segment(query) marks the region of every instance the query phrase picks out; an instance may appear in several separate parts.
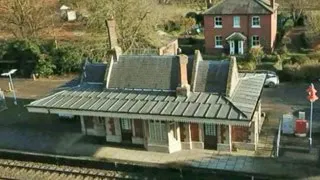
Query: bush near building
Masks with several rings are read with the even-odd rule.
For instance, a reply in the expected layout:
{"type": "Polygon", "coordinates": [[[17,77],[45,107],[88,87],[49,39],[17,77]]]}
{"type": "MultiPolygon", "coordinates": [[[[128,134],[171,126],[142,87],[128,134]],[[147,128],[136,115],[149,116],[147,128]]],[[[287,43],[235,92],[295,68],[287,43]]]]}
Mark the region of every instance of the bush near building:
{"type": "Polygon", "coordinates": [[[53,75],[59,75],[68,73],[79,72],[84,52],[80,47],[76,47],[69,44],[65,44],[58,47],[55,47],[54,43],[50,42],[37,41],[23,40],[13,40],[0,44],[0,60],[10,62],[7,64],[12,64],[8,67],[4,66],[0,67],[0,71],[5,71],[11,68],[17,68],[20,75],[25,77],[29,76],[33,73],[39,76],[47,77],[53,75]]]}

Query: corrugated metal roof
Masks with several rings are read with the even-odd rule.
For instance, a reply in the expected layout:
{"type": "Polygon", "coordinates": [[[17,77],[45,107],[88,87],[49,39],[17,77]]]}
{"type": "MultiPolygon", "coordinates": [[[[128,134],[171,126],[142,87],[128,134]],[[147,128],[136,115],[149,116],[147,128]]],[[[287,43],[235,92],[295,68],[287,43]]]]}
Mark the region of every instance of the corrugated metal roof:
{"type": "MultiPolygon", "coordinates": [[[[274,11],[271,6],[269,1],[267,0],[225,0],[208,9],[204,14],[215,14],[219,15],[228,14],[270,14],[274,11]]],[[[276,9],[278,7],[277,3],[276,5],[276,9]]]]}
{"type": "Polygon", "coordinates": [[[241,73],[240,76],[241,77],[235,92],[231,98],[229,99],[222,95],[216,93],[198,92],[192,92],[188,98],[180,96],[176,97],[174,92],[154,91],[144,91],[113,89],[103,89],[103,86],[83,85],[83,86],[71,88],[31,103],[26,107],[56,109],[81,110],[86,110],[100,112],[109,112],[133,114],[166,115],[184,117],[194,117],[208,119],[250,120],[260,96],[263,87],[265,76],[264,74],[245,74],[241,73]]]}

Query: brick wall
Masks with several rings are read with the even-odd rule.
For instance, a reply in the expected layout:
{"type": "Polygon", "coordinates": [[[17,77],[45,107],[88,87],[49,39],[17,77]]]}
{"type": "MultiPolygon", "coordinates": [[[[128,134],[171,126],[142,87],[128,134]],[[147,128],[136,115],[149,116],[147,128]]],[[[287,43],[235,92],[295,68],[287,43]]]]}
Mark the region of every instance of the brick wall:
{"type": "Polygon", "coordinates": [[[204,22],[205,48],[206,54],[211,54],[228,53],[229,46],[225,39],[234,32],[240,32],[244,34],[248,39],[244,42],[244,53],[250,46],[251,42],[251,38],[254,34],[260,36],[260,41],[262,45],[266,51],[271,51],[274,46],[275,37],[277,25],[276,15],[268,15],[260,15],[260,20],[261,28],[251,28],[251,20],[253,15],[240,15],[240,28],[233,28],[233,15],[222,15],[222,19],[223,27],[221,28],[214,28],[214,15],[204,15],[204,22]],[[215,43],[215,36],[222,36],[223,40],[223,49],[218,49],[214,47],[215,43]]]}

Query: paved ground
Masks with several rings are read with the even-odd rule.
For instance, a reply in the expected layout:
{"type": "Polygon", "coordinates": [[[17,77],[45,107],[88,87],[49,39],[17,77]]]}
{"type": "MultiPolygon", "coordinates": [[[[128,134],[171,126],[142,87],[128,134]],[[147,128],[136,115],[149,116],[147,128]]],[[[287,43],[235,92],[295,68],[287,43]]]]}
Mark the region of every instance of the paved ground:
{"type": "MultiPolygon", "coordinates": [[[[97,158],[122,160],[140,163],[144,162],[175,166],[184,164],[194,167],[237,171],[242,172],[271,174],[276,175],[284,175],[289,174],[301,178],[312,177],[316,179],[320,179],[320,169],[315,165],[302,164],[302,163],[288,159],[283,160],[273,158],[275,137],[277,131],[278,121],[281,114],[298,110],[308,108],[308,103],[305,91],[307,84],[283,84],[279,87],[274,89],[265,89],[262,97],[263,105],[263,111],[267,112],[269,120],[263,125],[258,153],[242,151],[231,154],[224,152],[201,150],[183,151],[171,154],[148,152],[138,148],[128,148],[118,147],[113,144],[107,144],[104,138],[88,137],[82,136],[80,132],[80,121],[71,121],[59,120],[54,116],[31,114],[27,113],[23,106],[28,103],[30,97],[37,98],[49,93],[52,88],[60,86],[67,81],[33,81],[15,80],[15,84],[17,88],[17,95],[19,99],[17,107],[12,104],[12,99],[7,98],[9,109],[1,113],[0,120],[0,135],[2,138],[0,142],[0,148],[23,150],[29,151],[80,156],[92,156],[97,158]]],[[[5,87],[6,83],[4,79],[0,79],[0,87],[5,87]]],[[[316,123],[318,115],[315,115],[316,123]]],[[[10,93],[6,95],[10,98],[10,93]]],[[[314,107],[318,107],[317,102],[314,107]]],[[[315,141],[316,145],[320,143],[315,141]]]]}

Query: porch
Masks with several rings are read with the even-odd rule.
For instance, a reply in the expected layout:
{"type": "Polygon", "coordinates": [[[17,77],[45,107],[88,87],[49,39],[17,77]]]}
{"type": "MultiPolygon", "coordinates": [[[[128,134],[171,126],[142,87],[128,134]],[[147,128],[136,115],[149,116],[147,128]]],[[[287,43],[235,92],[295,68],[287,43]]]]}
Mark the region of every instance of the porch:
{"type": "Polygon", "coordinates": [[[256,150],[259,138],[259,130],[263,122],[261,116],[261,108],[259,105],[252,121],[248,126],[232,124],[227,125],[225,124],[203,123],[189,122],[182,122],[154,120],[133,119],[123,118],[100,117],[90,116],[80,116],[81,126],[81,130],[84,135],[98,136],[105,137],[106,142],[110,142],[126,144],[132,144],[139,145],[149,151],[172,153],[182,150],[199,149],[209,149],[221,151],[256,150]]]}

